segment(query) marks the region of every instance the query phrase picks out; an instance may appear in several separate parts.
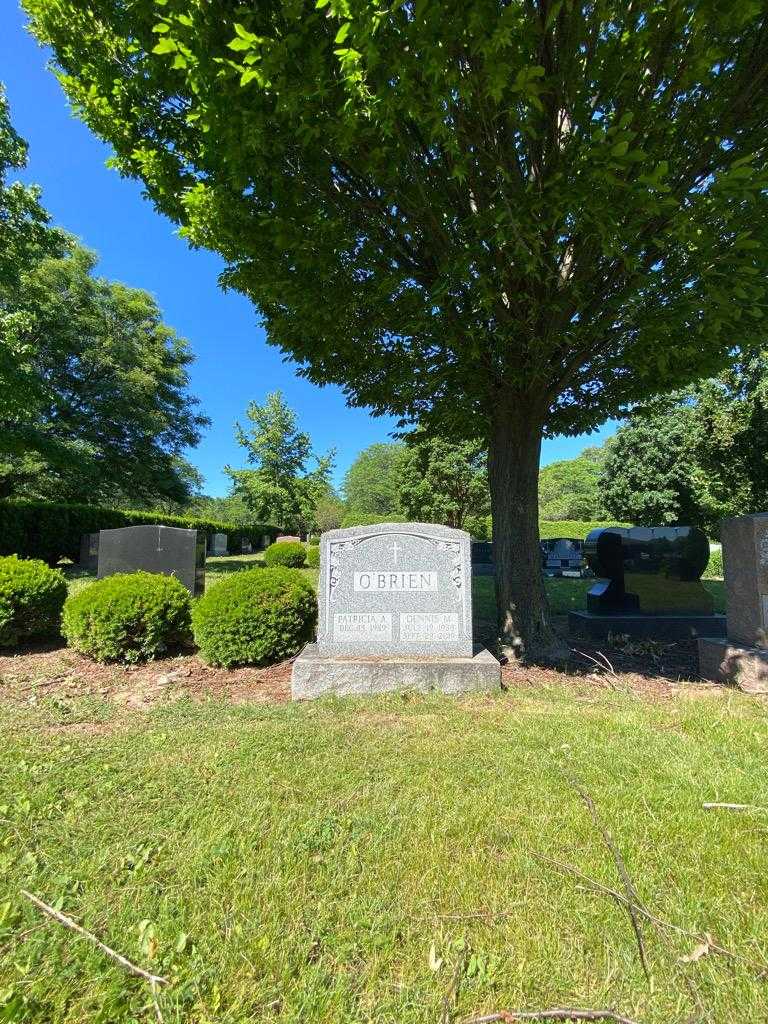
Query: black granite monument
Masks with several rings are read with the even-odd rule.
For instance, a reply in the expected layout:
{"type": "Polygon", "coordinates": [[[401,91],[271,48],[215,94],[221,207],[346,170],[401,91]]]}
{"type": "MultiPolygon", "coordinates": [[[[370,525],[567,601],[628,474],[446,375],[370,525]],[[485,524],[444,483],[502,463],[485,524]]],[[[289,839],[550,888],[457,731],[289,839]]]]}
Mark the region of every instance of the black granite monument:
{"type": "Polygon", "coordinates": [[[486,575],[490,576],[494,575],[493,544],[487,541],[479,541],[471,540],[471,570],[473,575],[486,575]]]}
{"type": "Polygon", "coordinates": [[[99,542],[100,532],[94,532],[81,535],[81,539],[79,563],[81,567],[91,572],[96,572],[98,567],[99,542]]]}
{"type": "Polygon", "coordinates": [[[609,632],[672,639],[688,638],[698,635],[723,635],[726,617],[713,614],[713,598],[699,579],[709,561],[709,542],[703,531],[694,527],[611,527],[591,531],[584,543],[584,555],[589,568],[599,580],[587,594],[587,612],[571,612],[569,619],[570,630],[601,638],[609,632]]]}
{"type": "Polygon", "coordinates": [[[205,575],[206,535],[195,530],[155,525],[143,525],[102,531],[99,535],[98,560],[98,577],[102,578],[113,574],[143,571],[175,576],[196,597],[204,592],[205,575]]]}

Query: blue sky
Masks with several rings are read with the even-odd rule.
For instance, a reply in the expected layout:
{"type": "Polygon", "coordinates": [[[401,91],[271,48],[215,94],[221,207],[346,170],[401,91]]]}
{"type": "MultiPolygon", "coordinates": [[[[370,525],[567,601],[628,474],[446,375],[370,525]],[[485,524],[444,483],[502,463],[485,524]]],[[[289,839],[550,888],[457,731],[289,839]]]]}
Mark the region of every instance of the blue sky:
{"type": "MultiPolygon", "coordinates": [[[[29,144],[29,165],[22,178],[42,185],[44,205],[58,222],[100,255],[99,273],[154,294],[168,323],[190,341],[196,360],[191,369],[191,390],[213,422],[198,448],[187,454],[205,477],[205,493],[225,494],[229,483],[222,466],[242,464],[242,451],[233,439],[233,425],[251,399],[261,402],[269,391],[281,389],[319,453],[335,446],[337,450],[337,483],[360,450],[373,442],[387,440],[395,420],[371,417],[365,410],[348,408],[338,388],[320,388],[296,377],[293,366],[267,344],[252,305],[239,294],[223,292],[216,283],[223,264],[214,254],[192,250],[176,234],[173,225],[154,211],[136,182],[125,180],[104,165],[110,151],[71,115],[58,82],[46,67],[47,55],[24,29],[25,17],[12,0],[2,0],[0,19],[0,78],[6,85],[14,126],[29,144]]],[[[613,424],[590,437],[557,439],[544,442],[542,464],[573,456],[613,432],[613,424]]]]}

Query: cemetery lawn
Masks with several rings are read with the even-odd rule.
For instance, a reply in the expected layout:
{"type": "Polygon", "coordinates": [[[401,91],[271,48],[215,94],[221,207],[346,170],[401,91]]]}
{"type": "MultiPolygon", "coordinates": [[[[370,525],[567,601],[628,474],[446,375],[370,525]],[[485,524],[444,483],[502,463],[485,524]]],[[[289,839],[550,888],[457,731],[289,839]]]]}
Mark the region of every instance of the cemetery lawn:
{"type": "MultiPolygon", "coordinates": [[[[566,615],[570,611],[586,608],[586,594],[595,581],[590,579],[556,578],[545,578],[545,585],[553,615],[566,615]]],[[[225,576],[242,569],[255,568],[263,563],[263,555],[258,554],[208,558],[206,562],[206,585],[210,587],[225,576]]],[[[495,618],[494,578],[487,576],[474,576],[473,581],[473,608],[476,620],[483,622],[493,622],[495,618]]],[[[713,594],[715,612],[725,612],[725,588],[723,580],[702,580],[703,586],[713,594]]],[[[74,592],[94,579],[93,575],[84,572],[77,566],[70,566],[65,569],[69,582],[70,592],[74,592]]],[[[318,570],[313,568],[299,570],[309,579],[313,586],[317,586],[318,570]]]]}
{"type": "Polygon", "coordinates": [[[91,695],[72,697],[54,687],[0,687],[0,865],[0,1020],[38,1024],[313,1022],[449,1024],[504,1009],[535,1010],[554,1006],[611,1007],[640,1023],[760,1021],[768,1018],[766,848],[768,775],[766,703],[720,687],[632,687],[550,673],[521,677],[508,693],[478,697],[396,697],[281,705],[178,698],[136,712],[91,695]],[[649,978],[645,978],[629,917],[616,901],[553,863],[566,864],[609,888],[624,892],[615,861],[573,782],[590,795],[648,912],[685,932],[640,921],[649,978]],[[21,895],[22,888],[57,906],[133,962],[171,980],[153,1007],[151,990],[81,938],[44,918],[21,895]],[[702,809],[705,800],[757,805],[747,812],[702,809]]]}

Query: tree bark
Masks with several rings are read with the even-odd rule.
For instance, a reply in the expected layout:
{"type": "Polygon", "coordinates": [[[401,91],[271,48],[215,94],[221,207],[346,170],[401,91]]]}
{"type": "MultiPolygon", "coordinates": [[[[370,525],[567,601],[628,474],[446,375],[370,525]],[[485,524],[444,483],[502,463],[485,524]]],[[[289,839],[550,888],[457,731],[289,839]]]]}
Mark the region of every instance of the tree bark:
{"type": "Polygon", "coordinates": [[[489,448],[489,468],[499,639],[501,653],[511,658],[534,657],[552,648],[554,641],[542,572],[538,519],[538,481],[543,419],[534,406],[520,403],[498,405],[494,413],[489,448]]]}

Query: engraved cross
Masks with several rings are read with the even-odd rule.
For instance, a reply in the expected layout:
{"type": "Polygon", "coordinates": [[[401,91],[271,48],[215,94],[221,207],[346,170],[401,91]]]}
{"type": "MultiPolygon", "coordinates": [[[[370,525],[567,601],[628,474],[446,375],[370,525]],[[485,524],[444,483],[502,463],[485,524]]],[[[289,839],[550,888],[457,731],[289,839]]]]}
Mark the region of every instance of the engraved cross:
{"type": "Polygon", "coordinates": [[[388,547],[388,550],[392,551],[394,564],[397,564],[398,551],[402,549],[400,545],[399,546],[395,540],[392,545],[388,547]]]}

